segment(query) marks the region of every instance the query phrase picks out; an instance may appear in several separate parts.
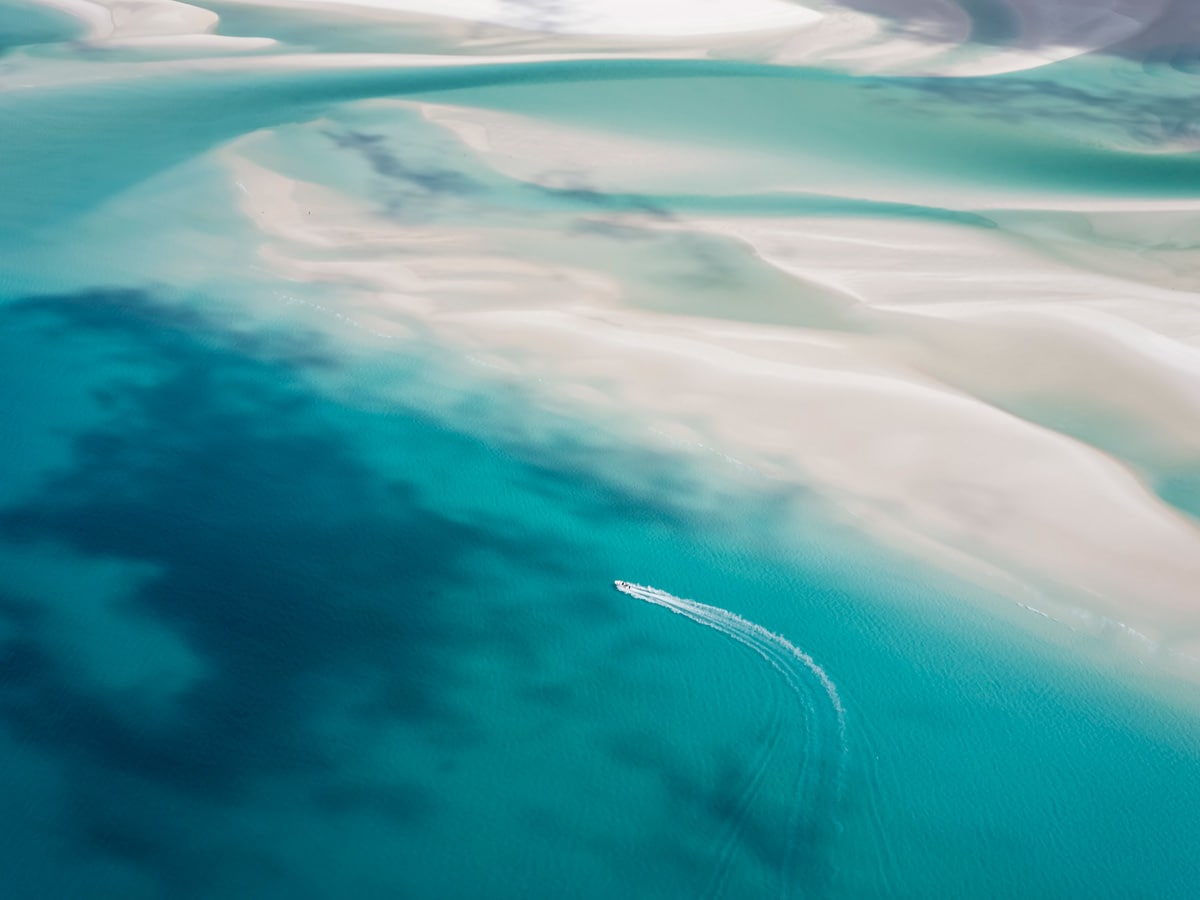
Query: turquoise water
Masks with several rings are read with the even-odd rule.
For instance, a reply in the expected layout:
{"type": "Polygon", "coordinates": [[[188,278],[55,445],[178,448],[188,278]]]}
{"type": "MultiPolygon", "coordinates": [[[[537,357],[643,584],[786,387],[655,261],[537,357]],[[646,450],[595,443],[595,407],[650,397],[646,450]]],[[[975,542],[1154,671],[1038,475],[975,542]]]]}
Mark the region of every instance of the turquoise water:
{"type": "MultiPolygon", "coordinates": [[[[800,549],[777,538],[778,501],[751,488],[718,516],[688,509],[697,473],[628,452],[593,459],[586,430],[558,449],[497,445],[406,408],[377,409],[366,387],[333,401],[308,383],[309,370],[342,364],[303,339],[232,340],[218,325],[140,293],[21,298],[4,305],[5,418],[21,438],[7,447],[3,527],[4,690],[10,830],[4,845],[17,896],[395,896],[519,896],[547,892],[606,898],[637,882],[642,896],[775,896],[1023,896],[1034,882],[1043,897],[1187,897],[1197,885],[1189,838],[1200,793],[1200,729],[1195,718],[1127,687],[1101,664],[1063,659],[1053,643],[1011,630],[971,605],[968,596],[875,551],[872,557],[814,519],[812,540],[800,549]],[[785,636],[824,666],[846,706],[843,785],[804,793],[813,805],[792,808],[799,759],[831,780],[843,748],[828,728],[811,747],[812,705],[769,665],[737,642],[611,590],[616,575],[727,608],[785,636]],[[654,494],[615,488],[607,466],[642,472],[654,494]]],[[[386,376],[404,381],[432,377],[402,365],[386,376]]]]}
{"type": "Polygon", "coordinates": [[[65,41],[79,36],[83,30],[73,18],[52,9],[18,0],[5,0],[0,5],[0,57],[10,48],[24,47],[65,41]]]}
{"type": "Polygon", "coordinates": [[[1162,97],[1148,109],[1142,98],[1122,96],[1087,117],[1096,133],[1056,134],[1058,124],[1098,98],[1083,90],[1006,76],[989,79],[958,79],[949,87],[929,81],[864,79],[817,71],[713,61],[607,61],[601,60],[396,70],[205,74],[147,79],[118,72],[119,85],[73,84],[14,92],[0,100],[8,120],[18,125],[0,149],[6,200],[0,229],[27,229],[69,212],[77,213],[159,171],[255,129],[313,119],[334,104],[370,98],[401,96],[537,115],[549,121],[590,125],[626,134],[781,154],[792,161],[787,175],[794,189],[816,194],[833,179],[853,177],[860,190],[891,181],[974,183],[1039,191],[1060,190],[1118,196],[1192,196],[1200,166],[1194,153],[1126,153],[1095,145],[1104,128],[1135,128],[1148,116],[1161,127],[1185,117],[1175,97],[1162,97]],[[724,111],[718,120],[708,114],[715,107],[724,111]]]}
{"type": "MultiPolygon", "coordinates": [[[[1154,197],[1195,192],[1196,155],[1127,153],[1093,140],[1125,113],[1117,101],[1092,131],[1049,131],[1048,123],[1084,102],[1066,87],[987,125],[979,118],[1014,78],[964,80],[957,95],[926,83],[721,61],[528,63],[414,72],[132,74],[120,54],[93,59],[65,48],[18,55],[24,78],[110,65],[115,78],[0,92],[0,190],[0,794],[6,898],[878,898],[1190,898],[1200,893],[1200,711],[1172,675],[1095,636],[1019,616],[1011,605],[851,529],[824,495],[650,443],[633,413],[605,416],[542,401],[532,374],[494,380],[430,329],[384,337],[367,330],[354,279],[304,280],[275,271],[217,154],[234,145],[250,161],[364,201],[377,220],[442,234],[469,223],[541,237],[514,246],[539,265],[584,258],[634,287],[631,307],[849,334],[870,331],[832,290],[802,290],[737,244],[712,237],[659,239],[601,214],[640,212],[659,225],[689,214],[852,217],[995,230],[986,214],[839,194],[833,176],[1154,197]],[[787,188],[684,182],[660,193],[532,186],[491,169],[415,115],[362,102],[413,95],[652,138],[774,153],[789,161],[787,188]],[[696,621],[613,590],[615,578],[649,586],[738,616],[696,621]],[[833,722],[818,665],[836,691],[845,722],[833,722]]],[[[349,25],[332,34],[295,19],[279,26],[299,46],[373,47],[380,35],[349,25]]],[[[1007,20],[977,3],[979,41],[1005,41],[1007,20]]],[[[253,33],[284,14],[245,12],[223,27],[253,33]]],[[[1162,487],[1194,512],[1194,477],[1162,487]]],[[[422,230],[395,257],[397,267],[415,259],[422,230]]],[[[409,49],[430,49],[435,38],[406,30],[409,49]]],[[[1094,74],[1069,67],[1057,78],[1076,86],[1094,74]]],[[[307,261],[336,257],[331,247],[311,244],[307,261]]]]}

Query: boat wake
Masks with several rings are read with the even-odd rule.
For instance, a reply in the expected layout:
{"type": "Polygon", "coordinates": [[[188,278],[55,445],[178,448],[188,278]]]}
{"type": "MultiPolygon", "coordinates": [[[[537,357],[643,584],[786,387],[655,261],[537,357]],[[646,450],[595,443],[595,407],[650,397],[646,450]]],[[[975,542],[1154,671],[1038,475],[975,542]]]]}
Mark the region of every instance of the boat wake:
{"type": "MultiPolygon", "coordinates": [[[[805,718],[803,753],[796,779],[796,789],[790,809],[780,896],[805,896],[816,886],[800,870],[797,845],[803,835],[811,834],[821,820],[828,824],[841,796],[847,750],[846,713],[836,686],[824,669],[810,656],[780,635],[722,608],[675,596],[655,588],[618,580],[613,583],[617,590],[634,598],[666,608],[731,638],[751,650],[774,668],[800,702],[805,718]],[[810,824],[806,829],[800,827],[802,821],[810,824]]],[[[719,893],[726,878],[727,854],[723,852],[710,894],[719,893]]],[[[751,781],[750,792],[754,791],[761,780],[761,771],[751,781]]]]}

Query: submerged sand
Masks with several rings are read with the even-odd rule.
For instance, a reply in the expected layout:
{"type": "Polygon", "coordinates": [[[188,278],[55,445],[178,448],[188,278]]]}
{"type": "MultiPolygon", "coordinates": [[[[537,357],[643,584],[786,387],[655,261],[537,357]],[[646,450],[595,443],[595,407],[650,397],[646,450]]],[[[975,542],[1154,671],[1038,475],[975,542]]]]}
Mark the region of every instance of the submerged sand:
{"type": "MultiPolygon", "coordinates": [[[[255,148],[270,136],[251,135],[217,150],[243,214],[260,232],[259,256],[279,277],[340,290],[346,310],[374,334],[421,333],[510,379],[536,386],[538,402],[624,418],[645,441],[702,443],[766,479],[815,491],[849,521],[956,571],[970,572],[1019,604],[1076,625],[1126,628],[1183,657],[1200,652],[1200,524],[1155,493],[1161,474],[1200,465],[1200,198],[1074,193],[1040,186],[966,185],[933,173],[913,179],[855,178],[853,165],[806,177],[779,148],[689,143],[472,105],[441,96],[432,102],[371,101],[372,114],[417,117],[476,166],[531,191],[695,197],[722,183],[740,196],[815,196],[927,207],[974,217],[990,227],[920,216],[722,212],[695,199],[664,211],[635,203],[572,212],[543,208],[515,218],[458,216],[428,221],[382,216],[370,197],[273,168],[255,148]],[[725,311],[715,315],[683,285],[663,289],[654,252],[630,250],[640,240],[680,256],[706,242],[736,262],[725,311]],[[769,301],[740,296],[743,269],[769,286],[769,301]],[[1078,428],[1077,414],[1099,424],[1078,428]]],[[[1035,2],[1011,4],[1019,35],[1000,48],[967,45],[971,22],[954,3],[920,3],[922,32],[892,30],[864,4],[760,5],[682,30],[662,7],[646,19],[644,40],[614,42],[599,12],[589,27],[526,27],[492,3],[437,11],[506,28],[459,54],[254,54],[275,40],[217,35],[217,16],[199,7],[165,2],[134,7],[78,1],[98,43],[248,51],[170,65],[224,72],[523,64],[569,59],[730,55],[771,62],[952,76],[1027,69],[1127,42],[1166,12],[1166,3],[1075,10],[1051,20],[1035,2]]],[[[432,13],[432,4],[388,3],[409,16],[432,13]]],[[[696,297],[713,295],[713,272],[696,297]]]]}

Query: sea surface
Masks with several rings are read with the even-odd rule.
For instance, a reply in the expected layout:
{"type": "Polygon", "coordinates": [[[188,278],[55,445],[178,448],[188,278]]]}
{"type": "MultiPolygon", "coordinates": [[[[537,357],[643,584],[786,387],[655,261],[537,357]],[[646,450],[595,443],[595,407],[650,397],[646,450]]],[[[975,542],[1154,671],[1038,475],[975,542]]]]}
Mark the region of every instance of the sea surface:
{"type": "MultiPolygon", "coordinates": [[[[526,313],[572,285],[527,274],[587,267],[630,288],[629,305],[649,315],[859,335],[877,331],[830,292],[797,284],[738,243],[704,233],[652,240],[644,230],[706,216],[762,221],[824,217],[992,232],[1005,224],[982,205],[945,204],[948,189],[1150,201],[1198,195],[1200,159],[1191,145],[1128,153],[1113,136],[1194,141],[1195,114],[1179,98],[1197,83],[1182,49],[1166,62],[1092,53],[1034,70],[957,80],[769,64],[749,56],[493,62],[435,67],[251,66],[245,60],[341,54],[455,52],[460,32],[413,18],[364,21],[321,10],[215,3],[216,35],[276,38],[262,49],[87,41],[85,24],[30,3],[0,1],[0,805],[0,892],[8,900],[332,900],[336,898],[827,898],[1190,900],[1200,895],[1200,717],[1194,685],[1113,622],[1084,629],[1035,615],[1001,591],[862,530],[822,485],[779,481],[711,443],[658,440],[668,423],[555,395],[533,350],[526,359],[446,337],[477,281],[526,313]],[[624,190],[563,173],[533,182],[493,167],[407,102],[416,99],[758,159],[722,185],[688,171],[632,173],[624,190]],[[388,265],[403,269],[450,234],[513,270],[448,266],[429,317],[419,285],[382,308],[363,274],[382,253],[344,200],[390,229],[388,265]],[[325,192],[291,195],[352,233],[346,248],[269,222],[269,180],[242,181],[247,171],[305,183],[325,192]],[[614,589],[615,579],[663,591],[668,606],[614,589]]],[[[1181,517],[1200,515],[1200,460],[1131,450],[1127,460],[1181,517]]],[[[1004,3],[975,1],[971,41],[992,47],[1014,41],[1019,26],[1004,3]]],[[[1049,410],[1036,421],[1102,445],[1119,426],[1049,410]]]]}

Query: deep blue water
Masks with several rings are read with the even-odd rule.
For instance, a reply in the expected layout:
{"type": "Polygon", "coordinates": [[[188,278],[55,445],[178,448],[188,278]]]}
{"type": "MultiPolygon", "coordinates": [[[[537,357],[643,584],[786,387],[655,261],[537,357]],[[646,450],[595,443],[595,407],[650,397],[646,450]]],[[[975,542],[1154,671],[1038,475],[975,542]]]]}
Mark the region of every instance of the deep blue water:
{"type": "MultiPolygon", "coordinates": [[[[470,426],[472,402],[502,409],[515,398],[462,399],[459,428],[406,407],[379,407],[369,383],[437,383],[436,366],[402,361],[356,374],[318,339],[265,331],[236,334],[186,307],[135,291],[13,298],[0,309],[6,442],[0,557],[4,641],[0,693],[7,814],[1,847],[9,897],[131,897],[694,896],[723,885],[724,896],[935,897],[1192,897],[1199,882],[1193,850],[1200,790],[1200,722],[1086,657],[1064,656],[1053,640],[1000,624],[967,596],[916,571],[822,526],[816,507],[811,544],[780,540],[780,498],[753,488],[722,512],[698,513],[690,502],[703,476],[647,454],[590,452],[604,437],[577,423],[553,443],[489,441],[470,426]],[[645,582],[733,610],[788,637],[827,669],[848,710],[844,790],[807,794],[819,808],[791,807],[813,712],[762,659],[721,635],[612,591],[613,577],[645,582]],[[342,390],[319,387],[338,368],[342,390]]],[[[840,751],[828,741],[807,751],[830,763],[840,751]]]]}

